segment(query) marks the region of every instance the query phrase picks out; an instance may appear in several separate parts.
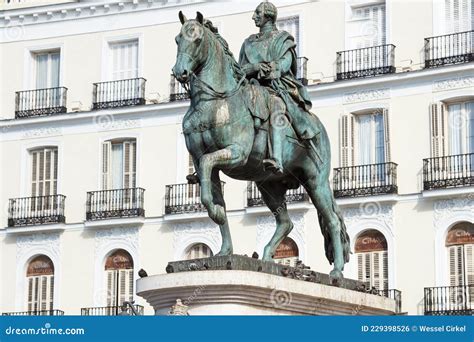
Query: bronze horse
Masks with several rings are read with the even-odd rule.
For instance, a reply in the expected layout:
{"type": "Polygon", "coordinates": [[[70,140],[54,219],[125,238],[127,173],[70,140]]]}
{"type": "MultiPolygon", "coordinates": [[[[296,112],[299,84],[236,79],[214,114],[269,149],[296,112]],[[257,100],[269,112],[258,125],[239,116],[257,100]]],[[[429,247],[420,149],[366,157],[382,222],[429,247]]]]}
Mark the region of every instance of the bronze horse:
{"type": "MultiPolygon", "coordinates": [[[[262,162],[268,150],[266,122],[258,128],[249,103],[252,91],[259,87],[249,83],[223,39],[210,29],[202,15],[198,12],[196,19],[188,20],[180,11],[179,16],[182,27],[176,38],[178,48],[176,64],[173,68],[173,73],[178,81],[189,87],[191,102],[182,124],[187,148],[192,157],[201,184],[201,201],[207,209],[209,217],[219,226],[222,237],[222,246],[218,255],[232,255],[233,249],[219,174],[219,170],[235,179],[255,182],[266,204],[276,218],[276,231],[264,249],[263,260],[271,261],[278,246],[293,228],[286,206],[285,195],[288,189],[293,189],[303,185],[317,209],[320,227],[325,240],[326,257],[334,267],[329,276],[337,283],[343,276],[342,271],[350,253],[349,240],[344,222],[335,201],[329,184],[330,164],[330,143],[325,129],[319,119],[313,114],[310,122],[319,133],[312,142],[313,149],[299,141],[293,129],[283,115],[280,124],[287,137],[283,149],[283,174],[278,175],[264,169],[262,162]]],[[[284,110],[283,102],[271,100],[270,96],[262,96],[273,110],[284,110]]],[[[266,89],[256,89],[265,95],[266,89]]]]}

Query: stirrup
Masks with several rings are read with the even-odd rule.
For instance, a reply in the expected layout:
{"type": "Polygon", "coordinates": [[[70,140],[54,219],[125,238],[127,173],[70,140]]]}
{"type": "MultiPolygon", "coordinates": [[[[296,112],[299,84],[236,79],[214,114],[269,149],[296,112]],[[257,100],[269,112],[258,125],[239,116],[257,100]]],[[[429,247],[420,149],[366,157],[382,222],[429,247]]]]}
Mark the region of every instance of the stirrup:
{"type": "Polygon", "coordinates": [[[264,168],[267,172],[267,170],[271,171],[276,174],[283,174],[283,169],[281,165],[274,159],[264,159],[263,162],[264,168]]]}

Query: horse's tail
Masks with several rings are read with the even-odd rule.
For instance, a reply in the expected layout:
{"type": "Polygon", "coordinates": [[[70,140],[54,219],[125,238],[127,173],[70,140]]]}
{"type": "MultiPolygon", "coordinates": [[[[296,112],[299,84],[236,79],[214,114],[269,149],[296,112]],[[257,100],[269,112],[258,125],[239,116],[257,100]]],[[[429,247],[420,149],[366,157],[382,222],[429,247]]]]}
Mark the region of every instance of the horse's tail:
{"type": "MultiPolygon", "coordinates": [[[[334,198],[331,195],[332,199],[332,210],[336,215],[339,221],[340,229],[340,234],[341,242],[343,250],[343,255],[344,261],[346,264],[349,260],[350,254],[350,239],[347,233],[346,227],[341,213],[335,204],[334,198]]],[[[334,253],[332,241],[332,237],[330,232],[331,228],[328,222],[324,218],[318,210],[318,215],[319,223],[321,230],[322,234],[324,237],[325,254],[331,265],[334,261],[334,253]]]]}

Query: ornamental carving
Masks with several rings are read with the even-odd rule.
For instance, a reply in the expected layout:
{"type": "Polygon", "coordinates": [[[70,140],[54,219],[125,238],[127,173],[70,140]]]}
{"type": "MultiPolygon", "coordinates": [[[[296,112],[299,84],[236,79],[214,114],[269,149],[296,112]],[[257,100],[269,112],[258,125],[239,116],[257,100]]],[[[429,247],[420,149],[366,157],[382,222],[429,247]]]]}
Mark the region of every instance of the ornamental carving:
{"type": "Polygon", "coordinates": [[[441,227],[445,225],[446,220],[450,221],[454,219],[465,220],[472,222],[474,222],[474,194],[470,194],[469,196],[438,201],[434,203],[434,221],[435,227],[441,227]]]}
{"type": "Polygon", "coordinates": [[[101,230],[97,231],[95,237],[95,251],[97,256],[102,250],[111,248],[115,245],[128,245],[127,251],[133,255],[133,252],[137,253],[139,243],[138,228],[124,228],[118,227],[113,229],[101,230]]]}
{"type": "Polygon", "coordinates": [[[17,236],[17,261],[23,260],[28,257],[36,253],[41,254],[47,254],[54,260],[59,260],[60,250],[60,238],[59,233],[53,233],[51,234],[43,233],[36,234],[23,236],[17,236]]]}
{"type": "Polygon", "coordinates": [[[442,80],[438,81],[435,81],[433,85],[433,91],[442,91],[447,90],[474,86],[474,76],[468,76],[464,77],[460,77],[449,79],[442,80]]]}
{"type": "Polygon", "coordinates": [[[213,222],[207,219],[205,220],[181,222],[173,225],[173,247],[175,255],[175,259],[179,259],[182,258],[186,250],[190,244],[198,243],[203,243],[209,246],[214,253],[217,253],[220,249],[222,242],[219,227],[213,222]]]}
{"type": "Polygon", "coordinates": [[[343,103],[345,104],[361,102],[376,100],[380,99],[389,98],[390,96],[390,88],[384,88],[382,89],[376,89],[364,90],[356,92],[346,93],[343,96],[343,103]]]}

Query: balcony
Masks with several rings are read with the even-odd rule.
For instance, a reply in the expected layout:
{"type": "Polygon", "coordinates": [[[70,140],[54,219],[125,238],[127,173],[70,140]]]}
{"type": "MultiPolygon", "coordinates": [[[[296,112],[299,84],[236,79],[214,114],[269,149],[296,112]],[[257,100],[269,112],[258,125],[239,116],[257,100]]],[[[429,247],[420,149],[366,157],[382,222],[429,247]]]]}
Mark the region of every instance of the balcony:
{"type": "MultiPolygon", "coordinates": [[[[121,306],[108,306],[104,307],[81,308],[81,316],[109,316],[130,315],[135,315],[135,314],[128,305],[125,307],[125,311],[123,311],[121,306]]],[[[133,305],[134,308],[137,315],[144,315],[144,307],[140,305],[133,305]]]]}
{"type": "Polygon", "coordinates": [[[54,88],[40,89],[16,92],[15,107],[15,118],[27,118],[45,116],[57,114],[66,113],[67,88],[63,87],[56,87],[54,88]]]}
{"type": "Polygon", "coordinates": [[[424,315],[474,315],[474,285],[463,285],[461,286],[431,287],[424,289],[424,315]]]}
{"type": "Polygon", "coordinates": [[[89,221],[101,220],[115,218],[134,217],[143,216],[145,215],[144,204],[144,188],[130,188],[126,189],[118,189],[87,192],[86,215],[86,219],[89,221]]]}
{"type": "Polygon", "coordinates": [[[473,31],[469,31],[433,37],[425,38],[425,68],[430,68],[439,67],[445,65],[450,65],[470,62],[474,61],[474,29],[473,31]]]}
{"type": "Polygon", "coordinates": [[[8,227],[13,227],[50,224],[55,223],[64,223],[65,219],[64,212],[66,195],[50,195],[48,196],[43,196],[29,197],[10,199],[8,213],[9,213],[8,222],[8,227]]]}
{"type": "Polygon", "coordinates": [[[385,74],[394,73],[396,69],[395,66],[395,46],[391,44],[377,46],[337,52],[337,71],[336,80],[343,80],[366,77],[370,77],[385,74]]]}
{"type": "Polygon", "coordinates": [[[184,100],[188,100],[190,97],[188,93],[184,87],[175,79],[174,75],[171,75],[170,88],[170,94],[169,101],[171,102],[184,100]]]}
{"type": "Polygon", "coordinates": [[[307,66],[308,58],[304,57],[297,57],[297,73],[296,77],[304,86],[308,85],[307,68],[307,66]]]}
{"type": "Polygon", "coordinates": [[[2,313],[3,316],[64,316],[64,311],[60,310],[56,310],[54,309],[52,310],[44,310],[32,311],[16,312],[12,312],[2,313]]]}
{"type": "Polygon", "coordinates": [[[377,294],[381,296],[395,300],[396,306],[396,313],[401,313],[402,307],[402,298],[401,291],[396,289],[389,289],[385,290],[377,290],[377,294]]]}
{"type": "MultiPolygon", "coordinates": [[[[165,214],[173,214],[194,213],[205,212],[206,210],[200,199],[200,184],[191,184],[183,183],[181,184],[174,184],[166,186],[165,202],[165,214]]],[[[222,190],[224,187],[225,182],[221,182],[222,190]]]]}
{"type": "Polygon", "coordinates": [[[396,194],[398,190],[397,183],[397,163],[385,163],[362,165],[338,168],[334,169],[333,189],[335,198],[366,196],[388,194],[396,194]]]}
{"type": "MultiPolygon", "coordinates": [[[[254,182],[248,182],[247,189],[247,207],[251,207],[262,206],[266,204],[264,202],[260,192],[254,182]]],[[[309,197],[304,188],[301,186],[296,189],[289,189],[285,196],[287,204],[294,203],[305,202],[309,202],[309,197]]]]}
{"type": "Polygon", "coordinates": [[[423,159],[423,190],[442,189],[455,187],[474,186],[474,153],[464,154],[423,159]]]}
{"type": "Polygon", "coordinates": [[[112,108],[141,105],[145,105],[145,86],[146,80],[143,78],[135,78],[129,79],[96,83],[93,84],[93,110],[112,108]]]}

